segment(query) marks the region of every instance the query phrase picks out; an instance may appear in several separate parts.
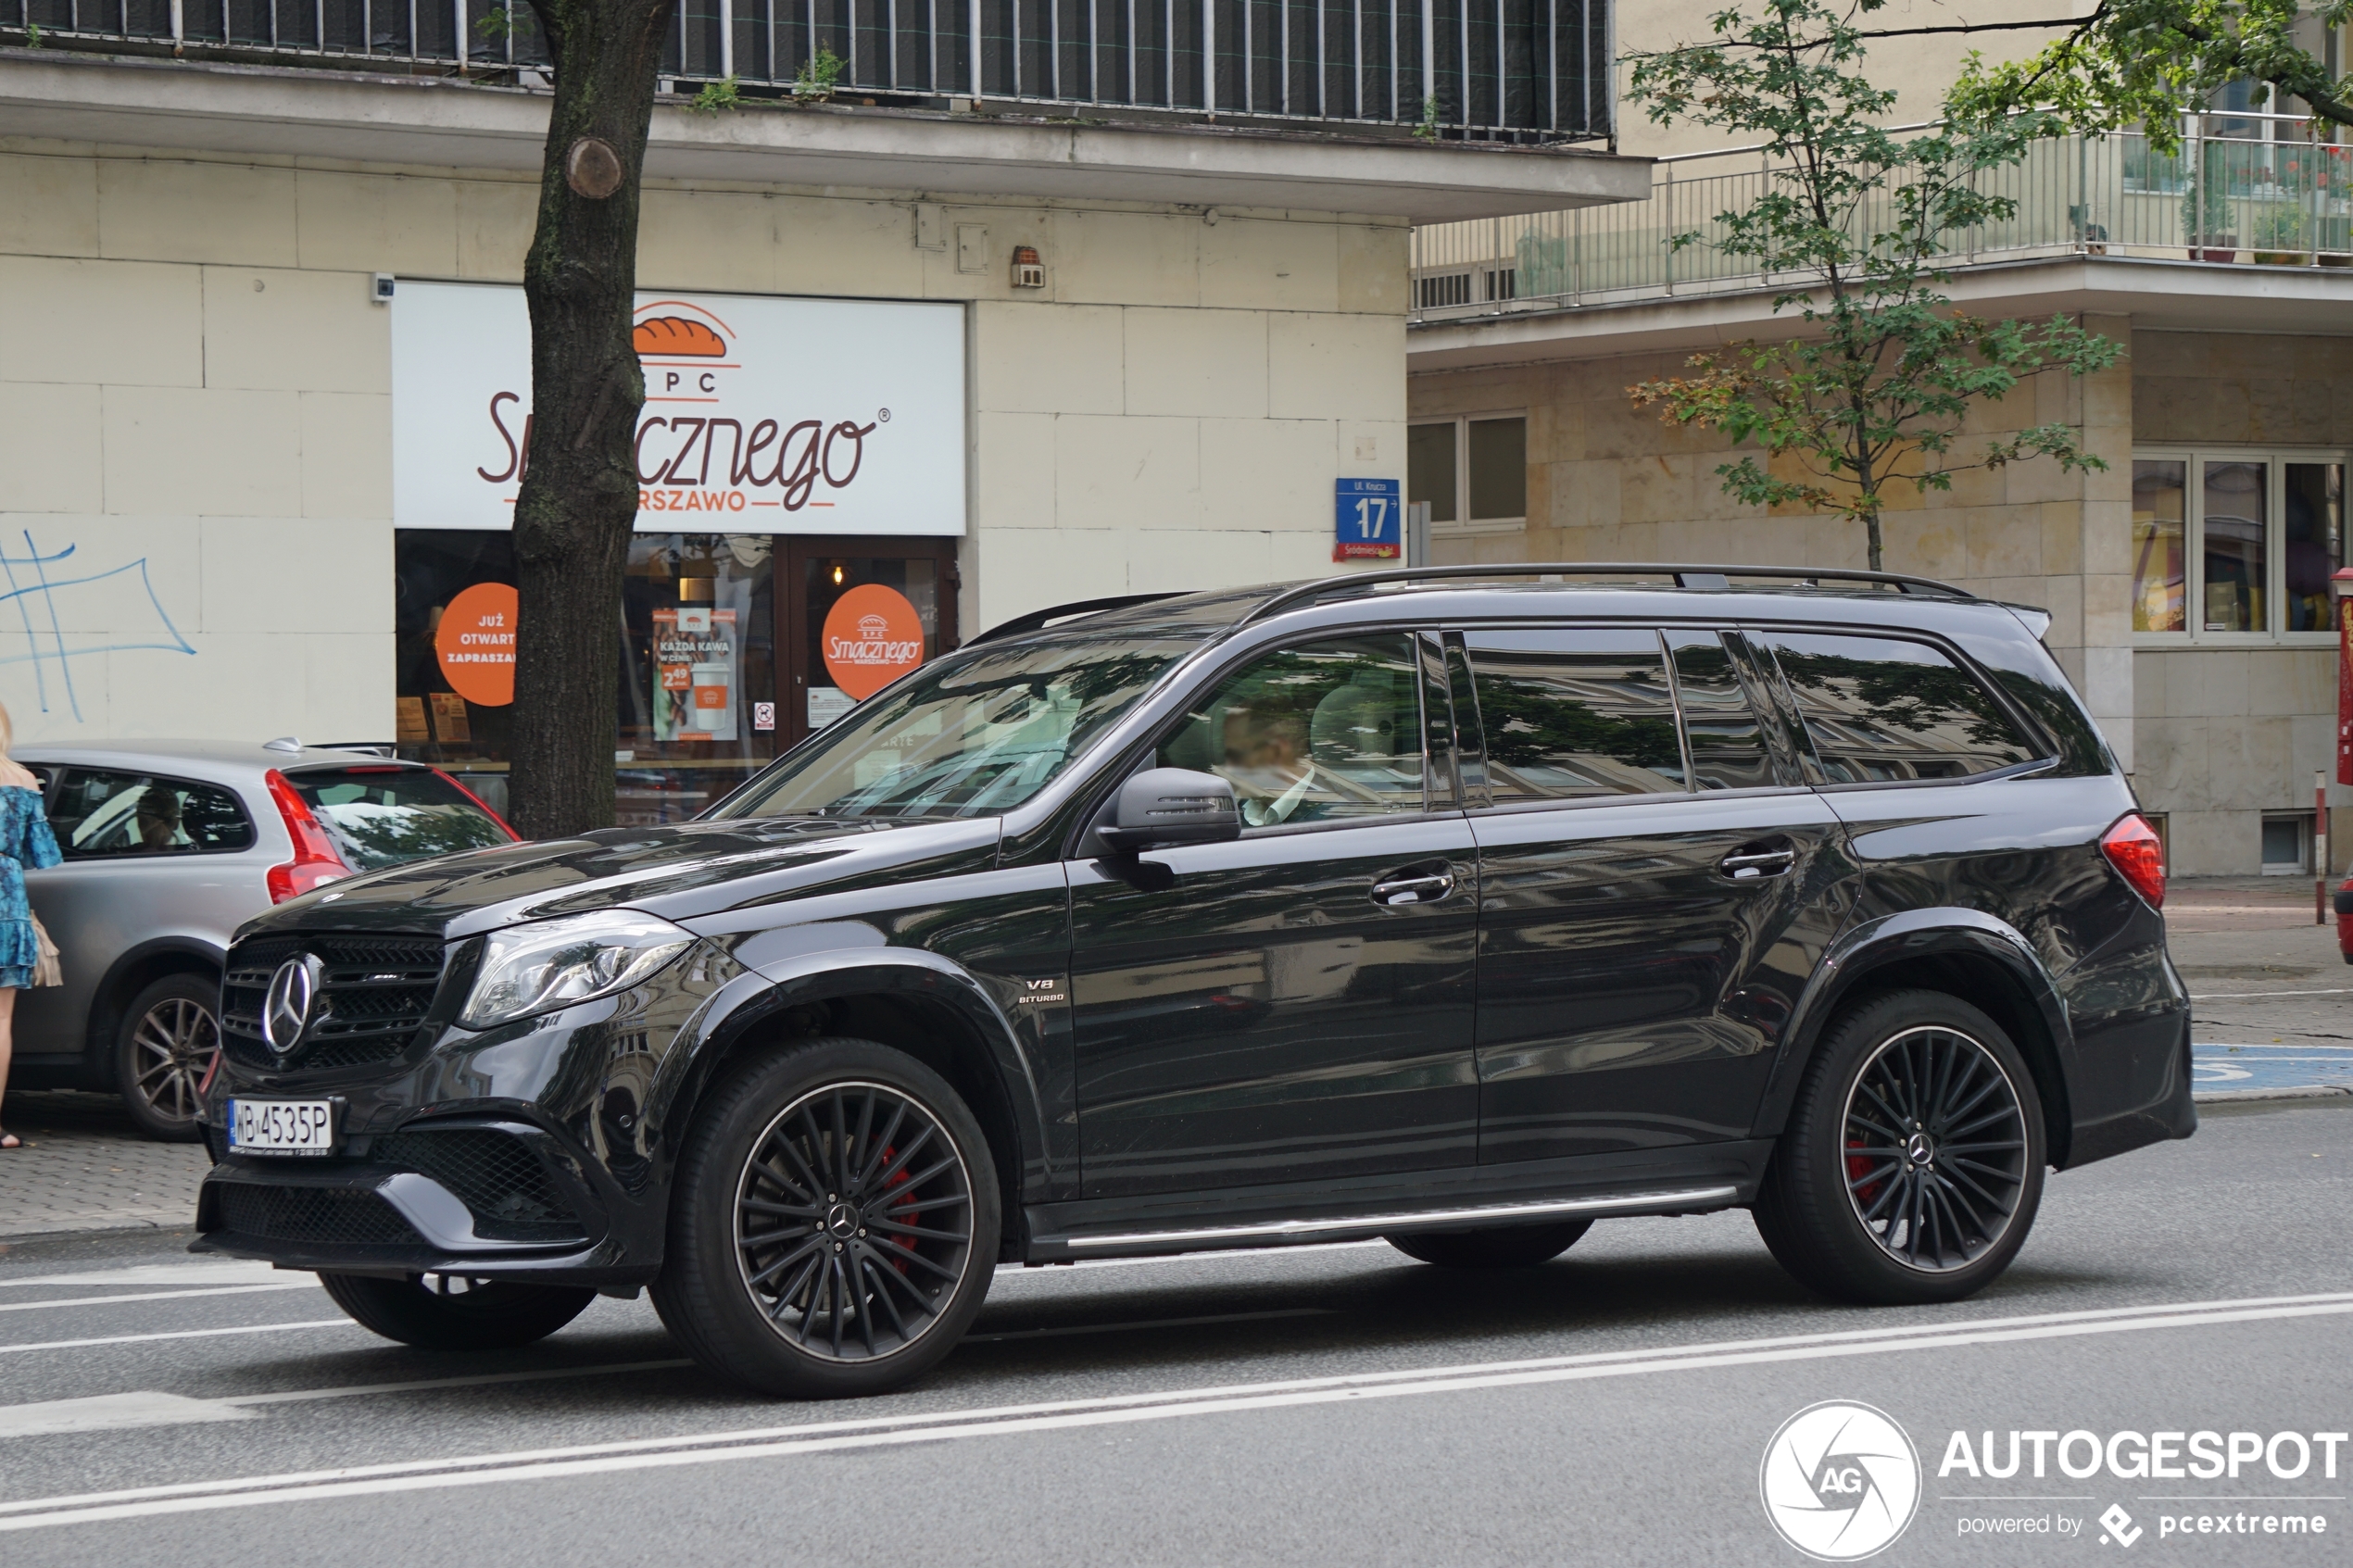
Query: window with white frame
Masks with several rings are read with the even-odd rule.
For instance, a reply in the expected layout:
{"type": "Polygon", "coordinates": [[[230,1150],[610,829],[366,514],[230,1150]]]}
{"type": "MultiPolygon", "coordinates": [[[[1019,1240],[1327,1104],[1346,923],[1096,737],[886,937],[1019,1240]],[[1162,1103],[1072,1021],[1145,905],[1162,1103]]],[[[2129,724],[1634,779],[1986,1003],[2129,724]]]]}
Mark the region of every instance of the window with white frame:
{"type": "Polygon", "coordinates": [[[1433,535],[1515,532],[1525,526],[1527,508],[1527,421],[1524,412],[1463,416],[1440,421],[1415,422],[1408,427],[1408,503],[1428,502],[1433,535]]]}
{"type": "Polygon", "coordinates": [[[2345,493],[2347,453],[2216,447],[2136,451],[2133,467],[2132,539],[2133,626],[2137,641],[2152,646],[2186,643],[2322,642],[2333,636],[2330,577],[2349,559],[2345,493]]]}

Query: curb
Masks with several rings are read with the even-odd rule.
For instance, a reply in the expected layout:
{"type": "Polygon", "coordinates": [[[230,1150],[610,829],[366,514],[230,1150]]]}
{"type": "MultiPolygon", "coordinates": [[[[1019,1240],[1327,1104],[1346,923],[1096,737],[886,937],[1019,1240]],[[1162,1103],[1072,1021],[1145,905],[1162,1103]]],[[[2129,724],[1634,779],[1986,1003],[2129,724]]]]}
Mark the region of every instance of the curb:
{"type": "Polygon", "coordinates": [[[101,1223],[90,1226],[68,1226],[0,1234],[0,1247],[71,1238],[165,1235],[181,1232],[193,1235],[192,1214],[183,1218],[131,1223],[101,1223]]]}
{"type": "Polygon", "coordinates": [[[2193,1093],[2194,1102],[2201,1104],[2306,1099],[2334,1099],[2353,1097],[2353,1085],[2311,1085],[2299,1087],[2272,1089],[2211,1090],[2193,1093]]]}

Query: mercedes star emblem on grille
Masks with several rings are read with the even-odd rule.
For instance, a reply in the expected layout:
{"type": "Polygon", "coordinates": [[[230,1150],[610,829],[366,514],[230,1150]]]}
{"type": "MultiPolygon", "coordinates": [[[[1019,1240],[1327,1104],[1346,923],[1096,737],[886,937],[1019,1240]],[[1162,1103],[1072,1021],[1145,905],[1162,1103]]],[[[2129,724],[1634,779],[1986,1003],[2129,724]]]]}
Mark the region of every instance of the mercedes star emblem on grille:
{"type": "Polygon", "coordinates": [[[283,961],[272,974],[263,1012],[262,1034],[272,1049],[281,1055],[290,1052],[299,1042],[308,1021],[317,994],[322,964],[315,955],[301,955],[283,961]]]}

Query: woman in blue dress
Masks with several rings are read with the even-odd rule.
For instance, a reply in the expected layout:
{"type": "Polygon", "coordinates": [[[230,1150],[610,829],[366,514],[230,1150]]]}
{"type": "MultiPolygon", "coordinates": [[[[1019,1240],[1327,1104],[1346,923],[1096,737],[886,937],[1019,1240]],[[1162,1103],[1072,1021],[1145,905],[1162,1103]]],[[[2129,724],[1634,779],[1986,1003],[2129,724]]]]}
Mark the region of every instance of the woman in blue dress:
{"type": "MultiPolygon", "coordinates": [[[[5,706],[0,706],[0,1097],[5,1091],[12,1054],[13,1010],[17,991],[31,985],[40,958],[39,941],[32,923],[23,871],[55,866],[62,858],[45,816],[42,781],[7,756],[12,743],[12,727],[5,706]]],[[[21,1142],[0,1126],[0,1150],[18,1148],[21,1142]]]]}

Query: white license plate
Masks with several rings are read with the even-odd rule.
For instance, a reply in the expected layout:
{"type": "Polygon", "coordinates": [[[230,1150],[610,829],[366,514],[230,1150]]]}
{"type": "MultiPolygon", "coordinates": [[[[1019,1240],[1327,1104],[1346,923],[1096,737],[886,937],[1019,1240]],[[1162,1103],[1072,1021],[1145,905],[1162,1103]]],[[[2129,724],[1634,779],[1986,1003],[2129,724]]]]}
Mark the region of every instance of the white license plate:
{"type": "Polygon", "coordinates": [[[333,1118],[332,1102],[326,1100],[283,1101],[232,1099],[228,1108],[229,1145],[234,1152],[246,1154],[329,1155],[333,1151],[333,1118]]]}

